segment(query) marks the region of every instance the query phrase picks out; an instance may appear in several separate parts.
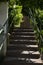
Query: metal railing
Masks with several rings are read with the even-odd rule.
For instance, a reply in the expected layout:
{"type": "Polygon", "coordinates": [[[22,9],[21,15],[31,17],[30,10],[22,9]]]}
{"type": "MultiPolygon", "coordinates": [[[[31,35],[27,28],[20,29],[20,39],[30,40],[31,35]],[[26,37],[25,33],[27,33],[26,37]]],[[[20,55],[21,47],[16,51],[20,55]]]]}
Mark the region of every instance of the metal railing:
{"type": "Polygon", "coordinates": [[[10,25],[9,25],[8,21],[9,23],[8,18],[7,21],[3,24],[5,25],[0,25],[0,55],[1,55],[5,56],[6,54],[8,42],[8,36],[9,30],[11,27],[13,23],[13,20],[10,25]]]}
{"type": "Polygon", "coordinates": [[[7,38],[8,28],[8,20],[7,20],[4,25],[0,25],[0,55],[5,55],[6,53],[7,41],[6,42],[7,38]]]}
{"type": "Polygon", "coordinates": [[[4,30],[2,26],[0,24],[0,49],[1,51],[3,44],[2,46],[3,38],[3,34],[4,30]]]}
{"type": "MultiPolygon", "coordinates": [[[[33,29],[35,27],[37,30],[38,34],[39,38],[38,36],[39,40],[39,45],[40,51],[41,53],[41,44],[43,41],[41,33],[40,35],[41,29],[41,24],[40,25],[40,30],[38,27],[36,22],[36,18],[34,17],[34,13],[32,12],[30,8],[29,9],[29,14],[31,21],[32,19],[33,29]]],[[[41,22],[40,18],[38,18],[40,22],[40,24],[41,22]]],[[[37,13],[36,15],[38,16],[37,13]]]]}

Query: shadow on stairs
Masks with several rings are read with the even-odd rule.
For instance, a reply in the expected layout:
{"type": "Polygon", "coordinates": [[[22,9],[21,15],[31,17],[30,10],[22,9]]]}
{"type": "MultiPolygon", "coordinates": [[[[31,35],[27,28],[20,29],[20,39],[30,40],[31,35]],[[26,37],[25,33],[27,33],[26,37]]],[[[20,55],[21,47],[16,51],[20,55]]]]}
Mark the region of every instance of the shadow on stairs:
{"type": "Polygon", "coordinates": [[[43,65],[42,61],[40,57],[40,54],[37,43],[38,43],[35,37],[35,34],[33,29],[27,19],[29,18],[26,19],[26,17],[24,17],[25,21],[28,21],[21,24],[21,28],[13,28],[13,29],[9,37],[9,44],[8,44],[6,56],[1,65],[43,65]]]}

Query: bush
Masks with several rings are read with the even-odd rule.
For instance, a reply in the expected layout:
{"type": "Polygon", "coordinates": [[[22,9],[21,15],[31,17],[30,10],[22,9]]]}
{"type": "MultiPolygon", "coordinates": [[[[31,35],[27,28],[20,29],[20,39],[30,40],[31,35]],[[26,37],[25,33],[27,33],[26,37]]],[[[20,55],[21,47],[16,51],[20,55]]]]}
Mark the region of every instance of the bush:
{"type": "Polygon", "coordinates": [[[14,26],[17,25],[19,25],[22,21],[23,16],[21,12],[22,12],[22,6],[16,5],[15,6],[14,4],[13,9],[11,12],[11,16],[12,14],[14,26]]]}

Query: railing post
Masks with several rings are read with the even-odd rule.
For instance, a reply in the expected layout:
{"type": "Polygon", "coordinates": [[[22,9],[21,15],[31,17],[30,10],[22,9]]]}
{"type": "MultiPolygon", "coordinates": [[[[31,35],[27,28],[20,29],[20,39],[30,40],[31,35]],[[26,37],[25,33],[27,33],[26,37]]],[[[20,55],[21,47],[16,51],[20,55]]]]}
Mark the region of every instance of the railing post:
{"type": "Polygon", "coordinates": [[[5,40],[4,38],[3,45],[3,49],[2,52],[3,50],[3,55],[6,56],[7,46],[7,40],[8,34],[7,36],[8,32],[8,19],[3,27],[4,29],[5,40]]]}

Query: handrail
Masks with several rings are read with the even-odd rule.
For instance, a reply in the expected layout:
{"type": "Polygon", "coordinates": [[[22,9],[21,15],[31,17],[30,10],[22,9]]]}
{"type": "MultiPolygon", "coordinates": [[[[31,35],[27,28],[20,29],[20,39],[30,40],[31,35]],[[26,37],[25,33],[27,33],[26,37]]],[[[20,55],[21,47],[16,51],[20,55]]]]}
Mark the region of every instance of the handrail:
{"type": "MultiPolygon", "coordinates": [[[[0,52],[4,44],[4,42],[6,38],[6,36],[8,32],[5,33],[4,28],[5,28],[5,25],[8,25],[8,21],[5,22],[4,25],[1,25],[1,27],[0,27],[0,40],[2,41],[0,42],[0,52]],[[2,39],[2,40],[1,39],[2,39]]],[[[8,19],[7,19],[8,20],[8,19]]],[[[8,31],[8,30],[7,30],[8,31]]]]}
{"type": "MultiPolygon", "coordinates": [[[[40,40],[39,39],[40,46],[42,41],[43,41],[42,37],[40,33],[40,31],[36,23],[36,20],[32,13],[31,9],[29,7],[29,13],[31,20],[32,18],[32,23],[36,26],[37,30],[38,31],[40,40]]],[[[39,18],[39,20],[40,20],[40,19],[39,18]]]]}
{"type": "Polygon", "coordinates": [[[1,41],[0,41],[0,54],[2,50],[3,49],[3,55],[4,55],[4,52],[6,54],[6,51],[5,51],[6,50],[7,40],[8,40],[8,32],[9,32],[9,30],[11,28],[13,21],[11,23],[10,25],[8,24],[8,18],[4,24],[4,25],[1,25],[2,27],[0,27],[0,39],[1,41]],[[1,39],[3,39],[2,41],[1,39]],[[9,28],[8,28],[9,27],[9,28]],[[4,48],[4,49],[3,49],[4,48]]]}
{"type": "Polygon", "coordinates": [[[13,23],[13,21],[12,21],[9,27],[10,29],[13,23]]]}
{"type": "MultiPolygon", "coordinates": [[[[7,26],[8,30],[7,28],[7,32],[6,32],[2,34],[6,36],[9,31],[9,29],[12,25],[13,21],[11,23],[8,29],[8,20],[7,18],[7,21],[3,24],[5,25],[1,25],[0,32],[0,36],[3,30],[4,31],[5,26],[7,26]]],[[[0,44],[3,43],[4,40],[0,43],[0,44]]]]}

